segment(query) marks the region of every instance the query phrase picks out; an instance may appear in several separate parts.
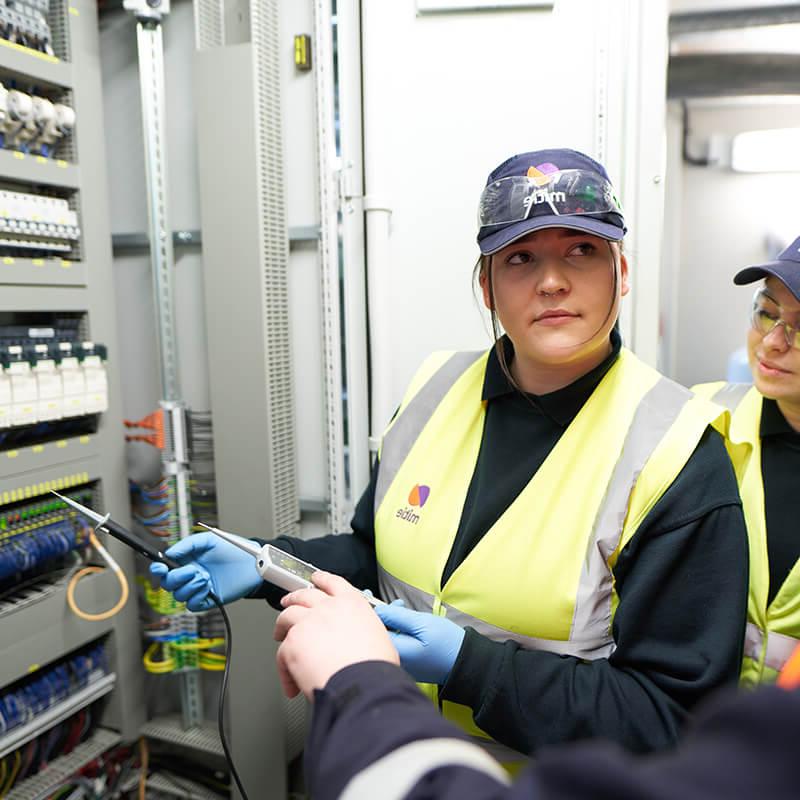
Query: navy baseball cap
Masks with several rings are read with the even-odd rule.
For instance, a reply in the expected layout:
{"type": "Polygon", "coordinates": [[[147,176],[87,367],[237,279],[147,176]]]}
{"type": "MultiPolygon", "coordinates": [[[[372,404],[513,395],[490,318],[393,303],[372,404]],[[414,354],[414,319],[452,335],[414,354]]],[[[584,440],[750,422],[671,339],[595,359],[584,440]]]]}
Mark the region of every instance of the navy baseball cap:
{"type": "Polygon", "coordinates": [[[786,248],[777,256],[776,260],[762,264],[747,267],[738,272],[734,278],[734,283],[738,285],[745,285],[766,277],[773,276],[778,278],[800,302],[800,236],[795,241],[786,248]]]}
{"type": "Polygon", "coordinates": [[[583,153],[571,149],[560,148],[535,151],[512,156],[490,173],[481,197],[477,240],[482,254],[489,255],[532,232],[544,228],[563,227],[587,232],[612,241],[621,241],[627,231],[621,207],[614,193],[609,176],[602,165],[583,153]]]}

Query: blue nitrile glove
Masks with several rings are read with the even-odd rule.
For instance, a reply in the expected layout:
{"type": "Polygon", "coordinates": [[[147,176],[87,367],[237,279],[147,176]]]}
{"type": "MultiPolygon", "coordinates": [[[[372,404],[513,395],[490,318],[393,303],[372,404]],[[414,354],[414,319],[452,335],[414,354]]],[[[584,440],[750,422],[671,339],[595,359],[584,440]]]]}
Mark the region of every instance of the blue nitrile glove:
{"type": "Polygon", "coordinates": [[[215,607],[208,594],[212,592],[224,603],[230,603],[245,596],[263,583],[257,570],[255,559],[249,554],[212,533],[198,533],[188,536],[166,550],[165,554],[184,566],[171,570],[162,562],[154,562],[149,566],[150,573],[159,579],[161,587],[172,593],[176,600],[186,603],[189,610],[197,612],[215,607]]]}
{"type": "Polygon", "coordinates": [[[402,601],[395,601],[391,604],[378,606],[374,609],[389,631],[390,637],[399,654],[402,667],[417,681],[422,683],[443,684],[449,675],[459,653],[465,634],[464,628],[445,618],[431,613],[414,611],[404,607],[402,601]]]}

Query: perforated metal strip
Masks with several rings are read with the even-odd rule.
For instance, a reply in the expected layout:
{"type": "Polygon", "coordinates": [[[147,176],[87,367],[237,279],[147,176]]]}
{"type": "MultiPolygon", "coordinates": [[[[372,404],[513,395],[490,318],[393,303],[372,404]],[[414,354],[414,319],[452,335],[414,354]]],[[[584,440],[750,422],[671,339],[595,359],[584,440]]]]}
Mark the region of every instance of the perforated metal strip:
{"type": "Polygon", "coordinates": [[[274,500],[274,524],[272,529],[278,533],[296,534],[299,511],[297,495],[295,461],[296,445],[291,354],[289,336],[288,248],[281,119],[280,48],[278,3],[274,0],[250,0],[252,43],[255,51],[257,84],[256,102],[257,170],[259,178],[259,201],[261,224],[261,262],[263,270],[265,355],[268,379],[268,404],[270,416],[271,459],[274,500]]]}
{"type": "Polygon", "coordinates": [[[195,41],[197,50],[206,49],[223,45],[225,33],[224,22],[223,3],[219,0],[194,0],[195,41]]]}

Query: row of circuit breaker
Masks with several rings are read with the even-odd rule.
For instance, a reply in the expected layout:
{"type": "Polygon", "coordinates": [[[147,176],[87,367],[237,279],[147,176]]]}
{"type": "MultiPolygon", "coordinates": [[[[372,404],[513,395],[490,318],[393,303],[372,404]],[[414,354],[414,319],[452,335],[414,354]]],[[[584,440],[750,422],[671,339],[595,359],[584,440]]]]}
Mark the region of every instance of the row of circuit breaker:
{"type": "Polygon", "coordinates": [[[0,190],[0,248],[9,250],[40,251],[64,253],[69,252],[80,236],[77,213],[69,207],[67,199],[42,195],[0,190]]]}
{"type": "Polygon", "coordinates": [[[105,412],[108,406],[108,389],[105,346],[91,342],[61,342],[3,345],[0,351],[0,429],[105,412]]]}
{"type": "Polygon", "coordinates": [[[50,99],[16,89],[8,89],[0,82],[0,145],[26,152],[37,153],[46,157],[52,156],[58,142],[71,134],[75,127],[76,117],[74,108],[62,103],[54,103],[50,99]]]}
{"type": "Polygon", "coordinates": [[[0,0],[0,36],[10,42],[54,56],[51,30],[46,16],[49,12],[49,0],[0,0]]]}

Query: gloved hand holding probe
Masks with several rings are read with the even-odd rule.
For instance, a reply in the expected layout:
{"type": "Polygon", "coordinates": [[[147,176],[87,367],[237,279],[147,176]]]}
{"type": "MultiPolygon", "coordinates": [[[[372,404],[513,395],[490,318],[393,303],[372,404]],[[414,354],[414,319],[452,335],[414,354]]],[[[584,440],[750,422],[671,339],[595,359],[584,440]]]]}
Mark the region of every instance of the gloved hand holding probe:
{"type": "Polygon", "coordinates": [[[195,612],[209,610],[215,606],[209,596],[212,592],[225,604],[245,597],[261,585],[262,581],[252,555],[214,534],[209,532],[193,534],[170,547],[165,554],[183,566],[170,570],[164,563],[152,562],[149,568],[151,574],[159,579],[161,587],[172,593],[176,600],[186,603],[188,609],[195,612]]]}
{"type": "MultiPolygon", "coordinates": [[[[211,532],[195,534],[169,548],[167,553],[172,560],[184,565],[168,571],[151,567],[151,573],[159,578],[162,586],[193,611],[207,610],[213,603],[211,592],[224,603],[232,602],[249,594],[264,581],[290,592],[313,587],[312,575],[317,571],[316,567],[269,543],[264,544],[200,523],[211,532]]],[[[370,604],[379,606],[384,603],[370,595],[364,594],[370,604]]]]}

